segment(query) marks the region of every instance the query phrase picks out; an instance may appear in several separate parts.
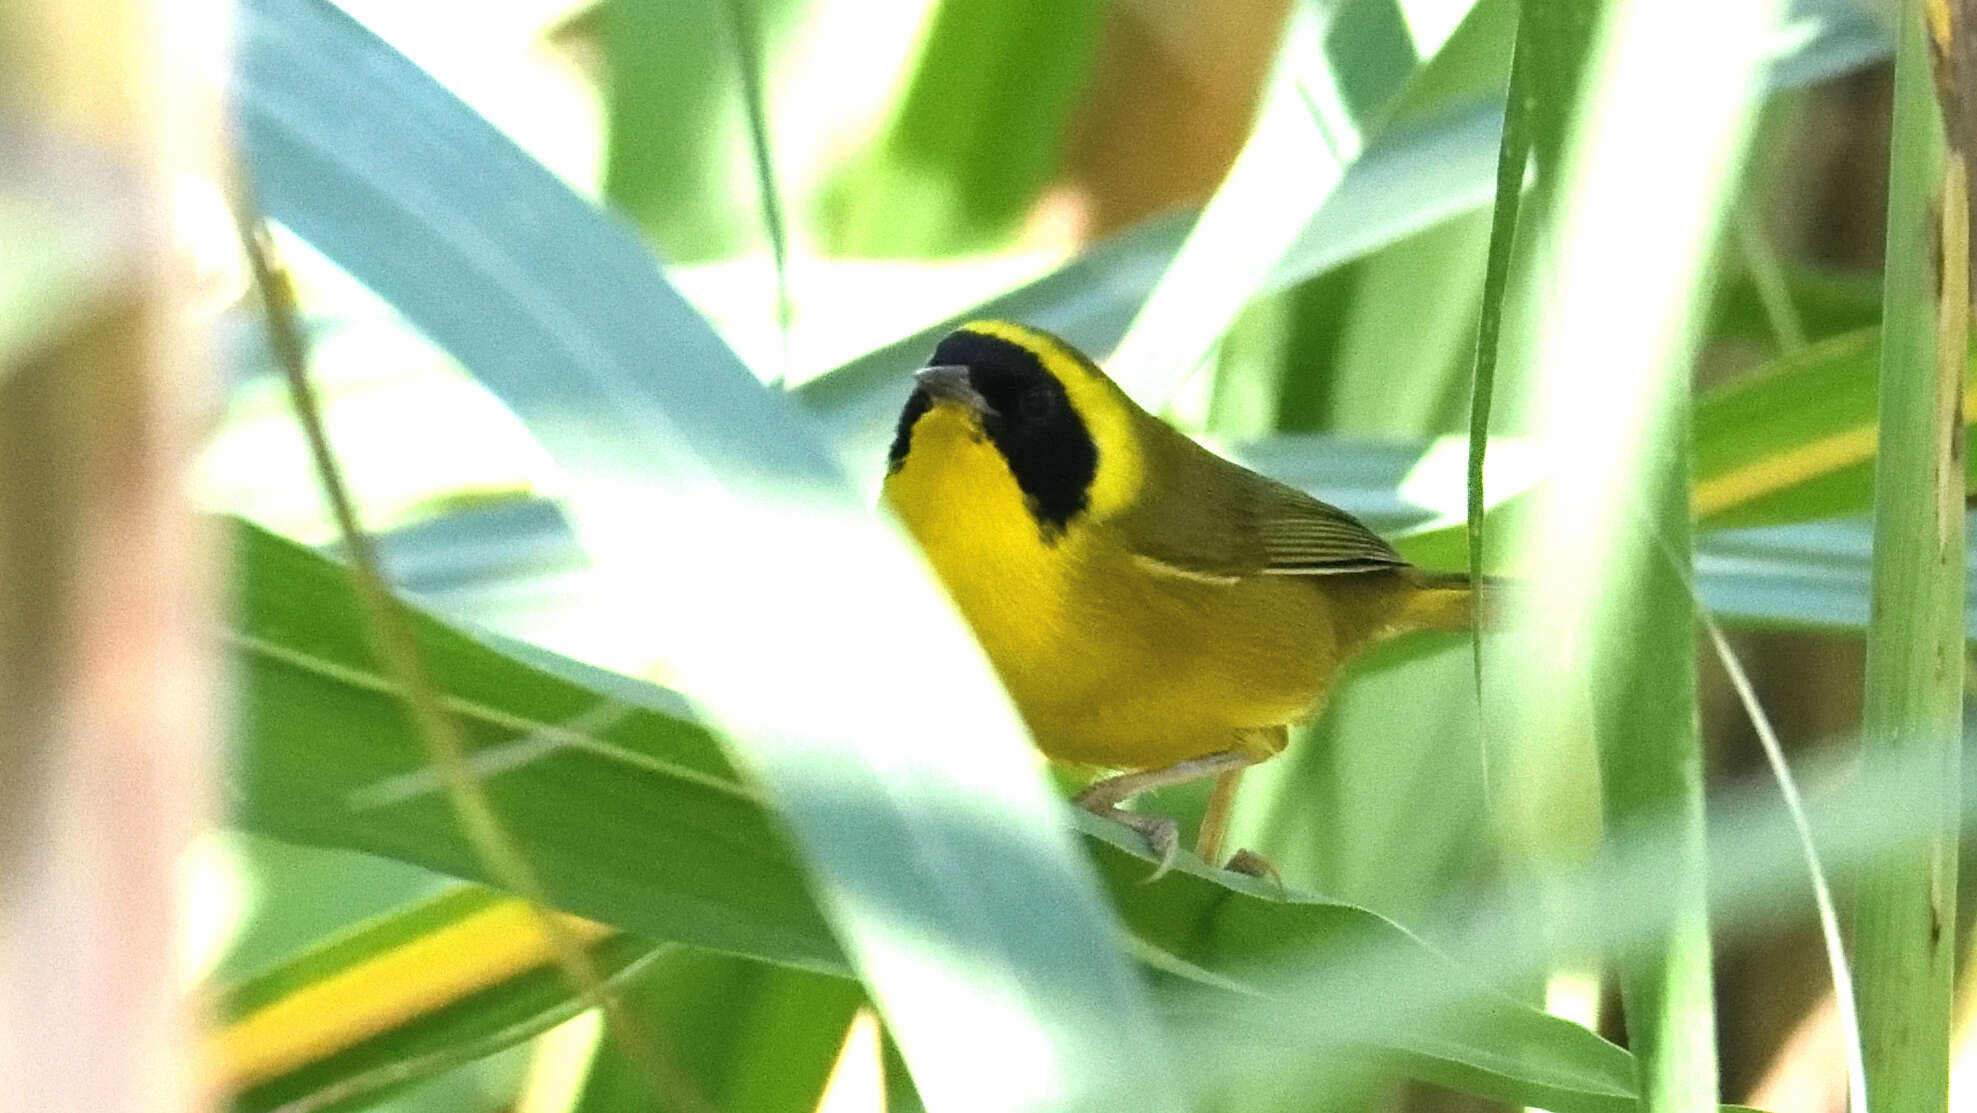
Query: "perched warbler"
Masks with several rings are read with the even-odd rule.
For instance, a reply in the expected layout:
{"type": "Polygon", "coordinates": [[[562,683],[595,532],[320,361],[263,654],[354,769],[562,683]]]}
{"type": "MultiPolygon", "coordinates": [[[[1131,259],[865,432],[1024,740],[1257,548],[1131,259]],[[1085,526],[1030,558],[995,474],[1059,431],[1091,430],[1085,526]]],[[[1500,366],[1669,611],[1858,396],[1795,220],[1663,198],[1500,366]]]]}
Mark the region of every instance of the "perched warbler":
{"type": "MultiPolygon", "coordinates": [[[[905,404],[890,451],[883,497],[905,525],[977,637],[1044,755],[1061,762],[1120,772],[1094,782],[1077,797],[1079,805],[1138,830],[1167,869],[1179,843],[1173,820],[1119,808],[1147,789],[1215,776],[1196,851],[1215,862],[1241,771],[1282,751],[1291,725],[1315,714],[1347,659],[1384,639],[1416,630],[1468,630],[1474,602],[1467,576],[1424,573],[1348,513],[1223,459],[1146,412],[1085,356],[1059,338],[1017,324],[979,320],[941,340],[905,404]]],[[[1241,851],[1229,868],[1267,870],[1261,859],[1241,851]]]]}

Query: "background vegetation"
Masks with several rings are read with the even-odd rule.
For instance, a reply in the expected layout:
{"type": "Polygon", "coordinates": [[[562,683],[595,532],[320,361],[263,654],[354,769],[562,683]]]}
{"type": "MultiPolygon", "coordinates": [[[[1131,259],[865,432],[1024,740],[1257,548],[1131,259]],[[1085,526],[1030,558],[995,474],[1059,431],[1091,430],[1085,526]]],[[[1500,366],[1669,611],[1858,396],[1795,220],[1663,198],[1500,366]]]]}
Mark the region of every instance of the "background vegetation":
{"type": "MultiPolygon", "coordinates": [[[[195,484],[232,539],[227,824],[194,853],[195,968],[216,1013],[201,1065],[236,1110],[1433,1109],[1467,1107],[1843,1110],[1866,1057],[1870,1109],[1977,1102],[1977,983],[1952,973],[1970,901],[1957,902],[1963,618],[1961,353],[1950,174],[1918,5],[1549,0],[533,0],[466,6],[242,0],[225,89],[242,180],[186,183],[177,224],[228,381],[195,484]],[[1141,400],[1234,457],[1350,509],[1430,567],[1465,567],[1472,477],[1490,508],[1475,561],[1534,583],[1501,638],[1410,641],[1369,659],[1285,755],[1249,776],[1232,837],[1273,859],[1286,890],[1190,867],[1154,883],[1128,837],[1062,809],[963,634],[870,504],[906,375],[952,322],[985,314],[1039,324],[1099,355],[1141,400]],[[282,376],[303,355],[336,461],[389,577],[418,608],[397,637],[367,609],[282,376]],[[240,264],[224,198],[250,225],[264,215],[292,304],[240,264]],[[1803,782],[1804,812],[1789,811],[1758,739],[1774,735],[1803,782]],[[1832,929],[1858,917],[1876,941],[1844,977],[1832,929]],[[1922,1039],[1875,1040],[1875,1013],[1921,1017],[1922,1039]],[[451,732],[465,748],[464,775],[434,755],[451,732]],[[1861,980],[1868,1039],[1853,1027],[1852,978],[1861,980]]],[[[1154,805],[1185,814],[1201,801],[1175,789],[1154,805]]]]}

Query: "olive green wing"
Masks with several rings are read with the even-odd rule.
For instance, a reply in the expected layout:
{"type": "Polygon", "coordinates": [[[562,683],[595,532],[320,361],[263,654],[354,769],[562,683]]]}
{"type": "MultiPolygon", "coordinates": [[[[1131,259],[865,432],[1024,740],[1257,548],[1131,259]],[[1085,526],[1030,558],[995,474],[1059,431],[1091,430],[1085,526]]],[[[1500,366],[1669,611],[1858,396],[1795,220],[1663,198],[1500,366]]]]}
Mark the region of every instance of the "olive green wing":
{"type": "Polygon", "coordinates": [[[1288,486],[1267,479],[1268,489],[1261,493],[1252,508],[1251,521],[1260,539],[1265,561],[1262,572],[1274,574],[1319,575],[1381,570],[1404,565],[1405,561],[1386,541],[1344,511],[1288,486]]]}
{"type": "Polygon", "coordinates": [[[1386,541],[1340,509],[1219,457],[1179,434],[1167,429],[1172,438],[1160,437],[1149,453],[1147,482],[1139,502],[1115,522],[1127,547],[1148,566],[1187,578],[1227,581],[1255,575],[1327,575],[1373,571],[1404,566],[1406,562],[1386,541]]]}

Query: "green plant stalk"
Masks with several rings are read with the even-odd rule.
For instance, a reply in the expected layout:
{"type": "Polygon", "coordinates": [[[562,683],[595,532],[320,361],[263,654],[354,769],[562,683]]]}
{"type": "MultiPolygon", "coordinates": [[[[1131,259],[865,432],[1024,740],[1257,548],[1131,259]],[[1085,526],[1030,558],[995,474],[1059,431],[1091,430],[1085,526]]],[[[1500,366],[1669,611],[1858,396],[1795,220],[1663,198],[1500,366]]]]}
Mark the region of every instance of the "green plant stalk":
{"type": "MultiPolygon", "coordinates": [[[[1554,185],[1546,185],[1547,131],[1538,130],[1539,194],[1550,219],[1550,267],[1537,275],[1546,315],[1533,362],[1533,398],[1554,470],[1520,554],[1544,589],[1527,600],[1530,660],[1538,676],[1574,683],[1587,676],[1609,844],[1639,846],[1648,830],[1670,838],[1654,868],[1659,917],[1615,955],[1642,1107],[1655,1112],[1715,1109],[1717,1089],[1707,860],[1695,700],[1695,631],[1683,576],[1689,563],[1688,374],[1698,340],[1698,303],[1747,145],[1757,82],[1749,60],[1776,17],[1776,4],[1717,5],[1621,0],[1606,7],[1577,95],[1554,185]],[[1684,82],[1671,88],[1664,73],[1667,51],[1692,47],[1684,82]],[[1712,36],[1699,42],[1692,31],[1698,19],[1715,19],[1712,36]]],[[[1535,745],[1571,727],[1573,701],[1556,686],[1529,699],[1524,730],[1535,745]]],[[[1578,25],[1554,8],[1554,31],[1578,25]]]]}
{"type": "Polygon", "coordinates": [[[777,179],[762,58],[763,47],[761,26],[754,0],[726,0],[727,28],[734,50],[742,103],[746,114],[750,152],[758,191],[763,225],[775,271],[775,315],[780,345],[780,358],[772,380],[780,384],[788,379],[794,309],[789,279],[789,259],[787,225],[777,179]]]}
{"type": "Polygon", "coordinates": [[[1639,832],[1656,829],[1675,831],[1680,860],[1667,871],[1671,910],[1663,932],[1652,944],[1616,956],[1629,1044],[1636,1055],[1644,1108],[1651,1110],[1714,1109],[1717,1085],[1700,733],[1696,716],[1695,628],[1691,595],[1682,572],[1692,560],[1689,504],[1686,376],[1669,374],[1663,384],[1659,438],[1643,452],[1645,518],[1613,555],[1617,582],[1596,630],[1594,707],[1603,808],[1611,841],[1624,845],[1639,832]]]}
{"type": "MultiPolygon", "coordinates": [[[[1485,468],[1504,307],[1518,227],[1524,183],[1533,145],[1530,48],[1525,41],[1530,32],[1520,9],[1519,32],[1512,51],[1504,127],[1499,147],[1489,245],[1479,311],[1468,436],[1467,503],[1468,568],[1473,582],[1482,583],[1485,560],[1485,468]]],[[[1479,632],[1472,640],[1472,672],[1479,701],[1483,698],[1484,642],[1479,632]]],[[[1479,769],[1486,807],[1491,793],[1487,729],[1479,734],[1479,769]]]]}
{"type": "Polygon", "coordinates": [[[1868,628],[1863,752],[1868,761],[1897,759],[1936,769],[1939,775],[1916,779],[1913,803],[1919,814],[1937,817],[1932,830],[1889,851],[1863,878],[1855,918],[1855,953],[1867,1096],[1873,1110],[1946,1110],[1953,969],[1964,626],[1964,518],[1961,397],[1968,338],[1968,192],[1963,163],[1948,147],[1932,80],[1922,0],[1904,0],[1899,24],[1890,180],[1876,479],[1872,617],[1868,628]]]}

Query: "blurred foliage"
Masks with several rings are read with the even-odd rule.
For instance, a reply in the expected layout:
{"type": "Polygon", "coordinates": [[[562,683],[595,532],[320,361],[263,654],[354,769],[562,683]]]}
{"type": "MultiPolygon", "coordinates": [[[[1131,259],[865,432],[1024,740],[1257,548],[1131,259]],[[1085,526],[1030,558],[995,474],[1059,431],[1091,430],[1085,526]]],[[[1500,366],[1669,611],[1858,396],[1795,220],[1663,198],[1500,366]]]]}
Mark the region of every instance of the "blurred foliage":
{"type": "MultiPolygon", "coordinates": [[[[533,155],[544,131],[598,131],[594,189],[667,265],[650,287],[650,259],[386,47],[311,63],[320,0],[252,0],[235,87],[249,164],[274,214],[328,259],[298,261],[338,444],[380,526],[425,519],[388,548],[395,571],[444,613],[422,628],[437,671],[488,754],[490,790],[562,907],[625,931],[621,990],[714,1109],[811,1109],[856,1009],[877,999],[818,896],[846,882],[736,774],[733,743],[674,698],[524,644],[619,668],[645,645],[552,508],[513,496],[568,496],[584,482],[569,430],[639,412],[662,449],[707,426],[772,457],[791,441],[719,400],[748,395],[701,317],[758,369],[784,350],[799,381],[786,424],[836,451],[856,481],[872,482],[905,374],[947,319],[987,309],[1059,329],[1103,358],[1182,250],[1191,217],[1243,149],[1286,28],[1310,17],[1325,41],[1283,43],[1314,63],[1292,75],[1340,181],[1290,178],[1233,205],[1275,218],[1229,249],[1278,261],[1244,283],[1234,321],[1166,321],[1220,337],[1208,361],[1162,404],[1183,425],[1242,442],[1245,458],[1394,529],[1461,507],[1407,472],[1429,438],[1464,427],[1488,231],[1488,169],[1518,21],[1517,0],[1347,0],[1337,3],[1100,0],[625,0],[524,4],[498,18],[435,17],[432,37],[392,41],[436,76],[474,52],[582,74],[596,114],[520,123],[473,102],[533,155]],[[699,409],[644,409],[654,381],[706,395],[699,409]],[[773,272],[793,297],[793,342],[776,336],[773,272]],[[513,402],[514,382],[535,382],[534,406],[513,402]]],[[[1298,900],[1186,872],[1143,888],[1144,863],[1087,827],[1082,838],[1139,979],[1164,1009],[1203,984],[1275,985],[1271,955],[1349,969],[1354,947],[1403,923],[1424,933],[1402,951],[1425,982],[1503,957],[1455,927],[1450,904],[1493,883],[1501,833],[1483,819],[1477,713],[1464,642],[1428,638],[1361,661],[1319,720],[1250,778],[1232,835],[1273,858],[1298,900]]],[[[1870,426],[1881,287],[1871,265],[1802,247],[1858,201],[1753,169],[1743,186],[1779,281],[1727,244],[1702,308],[1704,394],[1694,415],[1701,586],[1747,622],[1863,624],[1865,561],[1850,526],[1806,525],[1872,505],[1858,431],[1870,426]],[[1777,287],[1811,343],[1798,349],[1777,333],[1777,287]],[[1719,534],[1721,525],[1795,525],[1818,533],[1719,534]]],[[[235,642],[244,678],[232,801],[250,910],[220,979],[305,966],[366,916],[414,916],[444,875],[485,876],[427,783],[332,575],[301,551],[245,532],[235,642]]],[[[1182,1044],[1185,1108],[1395,1108],[1404,1074],[1509,1102],[1569,1110],[1632,1108],[1630,1059],[1579,1026],[1459,993],[1440,1015],[1367,1048],[1277,1064],[1233,1083],[1217,1067],[1255,1036],[1182,1044]]],[[[647,1109],[640,1072],[595,1033],[524,1041],[577,1010],[566,989],[538,970],[515,982],[461,987],[455,1001],[294,1078],[289,1097],[387,1065],[403,1073],[335,1107],[448,1108],[455,1096],[409,1086],[505,1046],[529,1047],[529,1111],[647,1109]]],[[[330,537],[256,377],[253,344],[240,344],[241,381],[208,485],[213,503],[316,542],[330,537]]],[[[1805,83],[1876,60],[1886,40],[1850,3],[1807,2],[1776,73],[1805,83]]],[[[1572,861],[1600,837],[1597,785],[1563,762],[1516,785],[1520,807],[1551,820],[1541,855],[1572,861]]],[[[1792,153],[1854,84],[1802,89],[1759,138],[1756,162],[1792,153]]],[[[1579,47],[1541,56],[1541,167],[1565,140],[1579,47]]],[[[903,1046],[892,1034],[838,1068],[917,1108],[903,1046]]],[[[942,893],[901,912],[897,951],[941,969],[942,893]]],[[[1418,534],[1410,557],[1460,567],[1460,527],[1418,534]]],[[[1510,296],[1540,322],[1548,293],[1522,276],[1510,296]]],[[[475,1083],[513,1095],[520,1060],[506,1059],[475,1083]]],[[[1520,968],[1520,987],[1584,973],[1520,968]]],[[[1156,806],[1183,815],[1200,802],[1177,789],[1156,806]]],[[[1829,1081],[1831,1062],[1778,1065],[1829,1081]]],[[[854,660],[868,630],[833,634],[854,660]]],[[[1155,1010],[1176,1040],[1192,1019],[1155,1010]]],[[[914,847],[870,845],[874,859],[913,855],[914,847]]],[[[1769,1064],[1725,1064],[1732,1076],[1757,1078],[1769,1064]]],[[[879,677],[870,699],[907,699],[879,677]]],[[[1515,475],[1515,443],[1491,451],[1515,475]]]]}
{"type": "Polygon", "coordinates": [[[1011,0],[993,4],[938,4],[909,80],[879,140],[865,157],[853,159],[822,197],[819,223],[828,229],[828,250],[850,256],[939,256],[993,248],[1005,243],[1059,167],[1065,124],[1087,75],[1097,40],[1100,0],[1011,0]]]}

